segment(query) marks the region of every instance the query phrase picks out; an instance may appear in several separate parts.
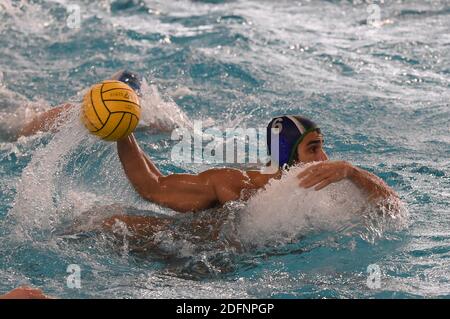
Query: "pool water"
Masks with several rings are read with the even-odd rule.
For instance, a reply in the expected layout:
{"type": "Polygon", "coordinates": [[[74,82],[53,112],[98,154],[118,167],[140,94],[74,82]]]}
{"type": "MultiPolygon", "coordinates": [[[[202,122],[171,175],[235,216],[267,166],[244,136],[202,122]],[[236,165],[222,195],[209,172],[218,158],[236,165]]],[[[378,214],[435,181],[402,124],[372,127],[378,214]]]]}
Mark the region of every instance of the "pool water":
{"type": "MultiPolygon", "coordinates": [[[[51,295],[63,298],[205,298],[422,298],[450,296],[450,3],[446,1],[208,1],[65,1],[0,1],[0,255],[0,293],[22,284],[36,285],[51,295]],[[358,205],[362,200],[354,186],[345,180],[316,193],[296,188],[292,173],[246,203],[236,202],[215,210],[181,216],[139,198],[126,179],[117,156],[115,143],[104,143],[87,134],[74,113],[58,132],[13,139],[14,131],[37,112],[68,101],[79,103],[87,87],[125,67],[146,77],[142,101],[144,112],[142,123],[156,121],[188,127],[197,119],[215,128],[264,127],[273,116],[281,114],[302,114],[317,121],[325,135],[325,150],[332,159],[346,160],[382,177],[398,193],[405,207],[400,216],[380,216],[358,205]],[[127,210],[131,214],[147,214],[176,219],[171,229],[156,238],[157,246],[151,253],[136,253],[130,240],[89,229],[87,219],[127,210]],[[220,239],[209,242],[209,228],[199,235],[190,224],[214,220],[220,239]],[[69,264],[80,267],[81,289],[67,286],[69,264]],[[81,12],[79,27],[74,27],[73,12],[81,12]]],[[[138,141],[164,173],[197,172],[215,166],[209,163],[175,163],[169,159],[173,145],[170,134],[141,129],[136,134],[138,141]]]]}

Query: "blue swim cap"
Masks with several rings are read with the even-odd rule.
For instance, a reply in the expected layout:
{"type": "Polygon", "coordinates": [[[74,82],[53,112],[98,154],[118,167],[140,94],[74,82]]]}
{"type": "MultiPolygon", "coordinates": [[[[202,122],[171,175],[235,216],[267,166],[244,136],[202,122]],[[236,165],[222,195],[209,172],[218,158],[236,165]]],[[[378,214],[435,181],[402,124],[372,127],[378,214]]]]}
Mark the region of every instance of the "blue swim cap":
{"type": "Polygon", "coordinates": [[[273,118],[267,126],[267,142],[268,152],[271,156],[271,160],[275,163],[278,163],[279,168],[292,165],[297,155],[296,151],[298,146],[307,134],[314,131],[320,133],[320,130],[314,122],[304,117],[286,115],[273,118]],[[279,137],[279,159],[275,158],[276,154],[271,155],[272,149],[272,135],[279,137]]]}
{"type": "Polygon", "coordinates": [[[141,86],[141,82],[140,78],[138,74],[127,70],[123,70],[114,74],[111,79],[120,81],[128,85],[139,95],[140,95],[141,86]]]}

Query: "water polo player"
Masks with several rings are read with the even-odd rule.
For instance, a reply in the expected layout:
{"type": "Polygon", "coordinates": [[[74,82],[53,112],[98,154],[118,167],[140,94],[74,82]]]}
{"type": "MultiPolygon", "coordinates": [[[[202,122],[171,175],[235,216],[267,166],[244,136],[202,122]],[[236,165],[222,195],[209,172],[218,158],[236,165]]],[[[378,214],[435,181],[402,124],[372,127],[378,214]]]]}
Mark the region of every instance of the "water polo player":
{"type": "MultiPolygon", "coordinates": [[[[223,205],[227,202],[242,199],[246,199],[257,190],[262,188],[273,178],[280,179],[282,171],[295,164],[318,162],[305,168],[298,176],[299,180],[299,187],[312,188],[319,190],[332,183],[338,182],[344,179],[348,179],[367,194],[369,201],[379,201],[391,197],[397,198],[395,192],[390,188],[378,177],[345,161],[329,161],[323,147],[323,138],[321,130],[313,121],[301,116],[280,116],[271,120],[267,128],[268,148],[271,152],[271,167],[276,168],[270,174],[259,171],[246,171],[229,168],[215,168],[196,174],[179,174],[163,175],[152,161],[140,148],[133,134],[118,141],[117,145],[119,157],[127,177],[137,192],[145,199],[180,212],[193,212],[223,205]],[[272,136],[278,137],[278,143],[272,142],[272,136]]],[[[44,130],[55,126],[56,119],[61,119],[65,110],[74,107],[68,104],[48,111],[24,127],[22,134],[28,135],[40,130],[44,130]]],[[[111,78],[126,83],[140,96],[141,83],[138,75],[128,71],[120,71],[111,78]]],[[[126,218],[118,216],[129,224],[134,224],[134,218],[126,218]]],[[[155,224],[155,218],[148,218],[148,224],[155,224]]]]}
{"type": "Polygon", "coordinates": [[[310,120],[299,116],[280,116],[273,119],[268,126],[268,149],[272,148],[271,134],[273,127],[277,129],[279,140],[279,148],[276,152],[271,154],[272,165],[276,164],[277,170],[270,174],[265,174],[260,171],[246,171],[229,168],[215,168],[196,174],[179,174],[163,175],[149,157],[142,151],[133,134],[117,142],[118,153],[123,167],[129,180],[139,194],[145,199],[180,212],[198,211],[222,205],[227,202],[246,198],[256,190],[262,188],[273,178],[280,178],[282,170],[296,164],[318,162],[303,170],[299,175],[299,187],[312,188],[319,190],[332,183],[338,182],[344,179],[348,179],[365,192],[371,201],[377,201],[391,197],[397,197],[394,191],[390,188],[379,178],[372,174],[345,161],[329,161],[323,147],[323,136],[316,124],[310,120]]]}

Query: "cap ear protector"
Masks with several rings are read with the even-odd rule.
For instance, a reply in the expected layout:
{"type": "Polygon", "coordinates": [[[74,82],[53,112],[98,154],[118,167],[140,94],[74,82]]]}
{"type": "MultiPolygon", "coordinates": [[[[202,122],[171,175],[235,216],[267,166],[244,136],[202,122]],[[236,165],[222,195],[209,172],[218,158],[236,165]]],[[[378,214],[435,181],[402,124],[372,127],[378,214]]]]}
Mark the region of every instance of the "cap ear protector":
{"type": "Polygon", "coordinates": [[[294,116],[286,115],[284,116],[276,117],[271,120],[267,127],[267,141],[268,151],[272,161],[277,164],[281,168],[292,165],[296,159],[298,146],[308,133],[315,131],[320,133],[320,130],[314,122],[306,118],[299,116],[294,116]],[[278,139],[278,143],[274,139],[278,139]]]}
{"type": "Polygon", "coordinates": [[[140,95],[141,89],[141,81],[138,74],[135,73],[127,70],[122,70],[124,71],[120,71],[113,75],[111,79],[120,81],[126,84],[132,88],[138,95],[140,95]]]}

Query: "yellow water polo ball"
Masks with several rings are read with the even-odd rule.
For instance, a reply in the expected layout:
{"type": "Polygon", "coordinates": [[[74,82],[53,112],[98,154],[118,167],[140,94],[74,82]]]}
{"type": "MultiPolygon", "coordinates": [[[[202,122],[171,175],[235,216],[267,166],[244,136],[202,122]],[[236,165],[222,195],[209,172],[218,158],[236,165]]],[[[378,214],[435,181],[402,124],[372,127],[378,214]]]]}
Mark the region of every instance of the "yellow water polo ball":
{"type": "Polygon", "coordinates": [[[93,134],[104,140],[111,141],[116,141],[127,136],[132,133],[138,124],[141,114],[141,110],[138,96],[133,89],[123,82],[117,81],[110,80],[97,84],[93,85],[84,97],[82,105],[81,115],[81,119],[86,128],[93,134]]]}

